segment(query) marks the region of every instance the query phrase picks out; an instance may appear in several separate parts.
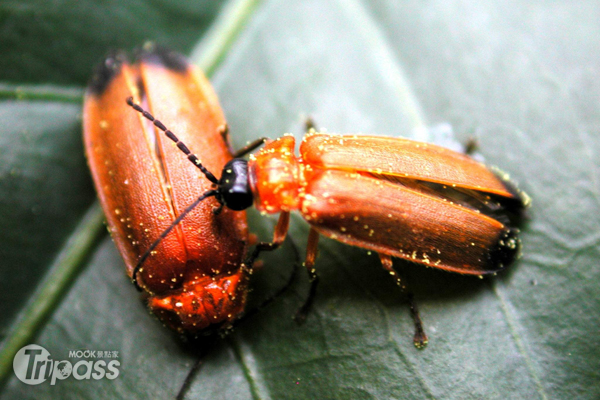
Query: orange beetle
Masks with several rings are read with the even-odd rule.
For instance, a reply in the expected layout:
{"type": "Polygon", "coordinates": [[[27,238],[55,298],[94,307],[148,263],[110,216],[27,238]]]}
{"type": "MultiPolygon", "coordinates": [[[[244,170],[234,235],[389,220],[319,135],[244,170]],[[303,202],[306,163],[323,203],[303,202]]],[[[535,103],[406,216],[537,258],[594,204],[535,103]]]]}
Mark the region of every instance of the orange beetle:
{"type": "Polygon", "coordinates": [[[108,221],[108,228],[126,264],[128,274],[147,295],[148,306],[165,324],[179,332],[192,333],[207,329],[227,328],[240,315],[246,302],[248,271],[241,262],[247,251],[248,233],[245,213],[225,209],[217,215],[214,211],[220,204],[215,198],[202,201],[199,195],[210,190],[212,185],[191,155],[189,161],[181,155],[182,145],[178,148],[144,117],[131,111],[124,101],[130,96],[163,118],[202,158],[202,165],[211,170],[222,170],[232,158],[227,141],[227,125],[213,89],[201,72],[179,55],[153,46],[141,52],[138,63],[129,63],[121,53],[107,58],[98,69],[87,90],[83,112],[84,142],[89,164],[98,194],[108,221]]]}
{"type": "MultiPolygon", "coordinates": [[[[314,267],[319,234],[378,253],[383,267],[399,280],[392,266],[392,256],[457,273],[476,275],[495,273],[509,265],[520,252],[517,223],[530,199],[515,189],[508,180],[467,156],[438,146],[399,138],[308,133],[301,144],[299,158],[294,154],[295,140],[289,135],[270,142],[248,161],[231,157],[224,139],[225,123],[213,92],[202,75],[177,55],[152,52],[143,55],[139,64],[133,66],[117,58],[109,58],[88,91],[85,110],[85,136],[90,166],[112,231],[134,281],[149,293],[149,307],[169,325],[180,331],[196,331],[211,326],[229,326],[243,309],[247,287],[247,269],[261,252],[279,247],[287,234],[290,212],[297,209],[311,226],[305,264],[312,281],[310,294],[299,315],[308,309],[316,291],[317,277],[314,267]],[[243,211],[254,203],[262,213],[281,213],[271,243],[259,243],[245,263],[241,263],[248,238],[243,211]],[[134,117],[115,104],[127,97],[129,105],[141,114],[134,117]],[[149,108],[179,134],[180,138],[143,108],[149,108]],[[202,163],[184,143],[202,155],[202,163]],[[177,143],[177,149],[164,143],[167,138],[177,143]],[[220,180],[209,172],[222,169],[220,180]],[[150,122],[167,135],[157,134],[150,122]],[[196,180],[200,172],[208,179],[196,180]],[[188,161],[177,152],[186,153],[188,161]]],[[[414,339],[424,345],[427,339],[422,331],[414,339]]]]}
{"type": "MultiPolygon", "coordinates": [[[[300,158],[294,155],[295,138],[286,136],[270,143],[249,161],[249,193],[260,211],[268,213],[282,212],[281,218],[288,218],[289,211],[298,210],[312,226],[307,254],[307,267],[311,272],[319,233],[345,243],[377,252],[385,268],[392,272],[391,256],[462,274],[482,275],[498,272],[512,262],[519,250],[518,230],[510,222],[517,220],[528,200],[508,182],[468,156],[439,146],[400,138],[323,134],[312,131],[305,136],[300,147],[300,158]]],[[[274,244],[281,242],[286,232],[275,232],[274,244]]]]}
{"type": "MultiPolygon", "coordinates": [[[[318,279],[314,268],[319,234],[355,246],[377,252],[382,265],[396,280],[400,287],[404,287],[392,264],[394,257],[457,273],[479,275],[496,273],[510,264],[520,253],[519,230],[515,227],[529,201],[527,195],[518,191],[507,179],[494,173],[468,156],[439,146],[400,138],[369,136],[321,134],[312,130],[304,138],[300,146],[300,157],[294,156],[295,140],[290,136],[285,136],[270,143],[249,161],[247,192],[259,210],[266,213],[280,212],[280,221],[274,232],[273,243],[258,246],[250,260],[255,258],[262,248],[271,249],[280,245],[285,238],[287,221],[292,210],[298,210],[310,225],[305,265],[312,282],[310,294],[297,316],[303,318],[314,297],[318,279]]],[[[428,341],[410,293],[408,297],[416,328],[414,343],[417,348],[423,348],[428,341]]]]}
{"type": "MultiPolygon", "coordinates": [[[[316,291],[317,277],[314,267],[319,233],[348,244],[377,252],[384,268],[402,285],[392,265],[392,256],[448,271],[474,275],[493,274],[507,267],[519,254],[520,242],[516,226],[530,198],[520,192],[503,176],[495,173],[468,156],[439,146],[405,139],[373,136],[323,134],[311,130],[302,140],[299,158],[294,154],[295,140],[291,135],[270,142],[247,162],[242,159],[233,160],[223,171],[216,190],[208,191],[206,196],[215,196],[222,205],[233,210],[241,210],[253,204],[263,213],[280,213],[272,243],[258,243],[247,263],[252,263],[261,251],[274,249],[281,245],[287,233],[290,211],[298,210],[311,226],[309,234],[305,265],[312,282],[309,298],[297,315],[301,318],[309,308],[316,291]]],[[[427,342],[417,312],[412,308],[416,324],[415,345],[422,348],[427,342]]],[[[131,104],[138,112],[145,113],[141,107],[131,104]]]]}

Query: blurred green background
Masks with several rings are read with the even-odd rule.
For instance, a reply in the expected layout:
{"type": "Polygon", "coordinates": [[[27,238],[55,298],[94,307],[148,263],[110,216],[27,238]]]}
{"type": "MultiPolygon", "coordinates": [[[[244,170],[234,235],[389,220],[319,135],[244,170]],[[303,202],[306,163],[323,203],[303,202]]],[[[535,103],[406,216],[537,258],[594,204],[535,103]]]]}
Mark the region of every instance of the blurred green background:
{"type": "MultiPolygon", "coordinates": [[[[376,257],[330,240],[321,240],[318,267],[322,280],[314,310],[301,328],[290,319],[309,288],[304,274],[278,302],[215,345],[188,391],[189,398],[221,399],[335,399],[486,398],[594,399],[600,397],[599,181],[600,121],[600,4],[595,1],[450,1],[338,0],[138,1],[4,1],[0,2],[0,344],[0,368],[3,398],[174,398],[196,356],[148,314],[125,275],[121,258],[103,229],[81,143],[81,97],[94,65],[111,49],[131,50],[148,39],[185,53],[207,70],[222,102],[236,148],[259,136],[277,137],[286,131],[301,135],[306,115],[331,132],[370,133],[439,140],[427,127],[450,123],[459,142],[477,137],[481,156],[509,173],[533,199],[529,220],[523,231],[524,255],[506,274],[483,280],[436,271],[397,261],[395,265],[409,276],[431,343],[421,352],[412,347],[412,322],[406,304],[376,257]],[[44,345],[56,360],[67,359],[69,349],[118,350],[121,366],[116,380],[80,381],[70,378],[54,385],[27,386],[14,377],[10,345],[20,341],[44,345]],[[51,293],[58,301],[45,303],[51,293]]],[[[264,268],[253,277],[253,297],[257,302],[281,286],[289,274],[294,260],[288,248],[266,258],[264,268]]],[[[290,234],[301,249],[305,246],[307,225],[296,216],[290,234]]],[[[252,216],[252,228],[267,240],[275,220],[252,216]]]]}

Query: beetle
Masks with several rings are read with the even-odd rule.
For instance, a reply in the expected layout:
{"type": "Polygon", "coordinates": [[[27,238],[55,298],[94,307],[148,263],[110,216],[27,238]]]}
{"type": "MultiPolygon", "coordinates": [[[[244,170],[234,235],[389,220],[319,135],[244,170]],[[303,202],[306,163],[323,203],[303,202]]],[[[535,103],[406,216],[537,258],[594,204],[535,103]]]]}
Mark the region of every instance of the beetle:
{"type": "Polygon", "coordinates": [[[243,263],[249,239],[245,212],[218,208],[223,200],[214,196],[198,199],[198,195],[210,191],[213,183],[205,178],[208,170],[221,170],[233,157],[228,142],[226,121],[211,85],[198,68],[188,63],[183,56],[156,46],[150,46],[141,51],[136,62],[130,63],[122,52],[108,57],[96,71],[86,91],[83,112],[83,127],[85,151],[98,195],[106,216],[109,230],[126,264],[127,272],[138,288],[146,294],[148,307],[166,325],[180,333],[193,333],[227,329],[242,314],[246,302],[249,268],[243,263]],[[130,96],[156,113],[181,134],[181,139],[194,148],[202,158],[202,165],[195,156],[181,157],[185,145],[176,146],[143,116],[132,112],[123,100],[130,96]],[[176,219],[186,214],[186,220],[176,219]]]}
{"type": "MultiPolygon", "coordinates": [[[[467,155],[435,145],[401,138],[360,135],[340,135],[319,133],[312,129],[301,141],[298,157],[294,154],[295,140],[292,136],[285,136],[269,143],[257,155],[252,155],[242,176],[249,176],[244,191],[262,213],[280,213],[280,219],[287,220],[291,211],[297,210],[310,225],[305,265],[312,283],[309,296],[298,315],[305,315],[315,296],[318,278],[314,267],[320,235],[378,253],[382,267],[390,273],[400,287],[404,286],[392,263],[393,257],[452,272],[470,275],[494,274],[504,269],[519,256],[521,247],[518,225],[530,200],[526,194],[518,190],[501,171],[494,172],[467,155]]],[[[411,295],[407,294],[416,327],[414,345],[420,349],[428,342],[411,295]]],[[[275,229],[273,242],[264,248],[279,247],[287,232],[275,229]]]]}
{"type": "MultiPolygon", "coordinates": [[[[298,314],[301,320],[316,294],[318,278],[314,267],[320,235],[378,253],[383,267],[403,286],[391,263],[393,257],[453,272],[474,275],[494,274],[507,267],[520,252],[517,223],[530,200],[501,173],[495,172],[466,155],[439,146],[398,138],[376,136],[323,134],[312,130],[302,140],[299,157],[294,154],[295,140],[290,134],[269,142],[248,160],[232,156],[226,140],[227,128],[215,94],[202,74],[176,53],[155,50],[143,52],[138,63],[130,64],[120,55],[109,57],[88,88],[84,109],[84,137],[90,167],[112,234],[126,262],[128,273],[137,286],[147,292],[149,308],[169,326],[182,333],[231,326],[245,306],[249,267],[262,251],[278,249],[288,232],[290,212],[297,210],[310,225],[305,265],[312,283],[309,296],[298,314]],[[258,244],[246,260],[248,233],[244,210],[254,205],[262,213],[280,213],[271,242],[258,244]],[[139,114],[125,112],[123,97],[139,114]],[[201,150],[202,161],[188,149],[201,150]],[[146,107],[167,123],[156,120],[146,107]],[[218,180],[211,171],[222,171],[218,180]]],[[[237,155],[253,150],[255,143],[237,155]]]]}
{"type": "MultiPolygon", "coordinates": [[[[309,297],[297,315],[300,320],[309,308],[316,293],[318,278],[314,267],[320,235],[378,253],[382,265],[395,279],[399,286],[404,286],[393,267],[392,257],[399,258],[430,267],[468,275],[495,274],[510,265],[519,255],[521,246],[518,225],[530,201],[528,196],[516,188],[504,173],[492,170],[468,156],[436,145],[400,138],[362,135],[342,135],[319,133],[313,129],[305,135],[300,145],[299,156],[295,156],[295,139],[290,134],[269,142],[256,154],[250,155],[250,160],[234,159],[224,168],[219,182],[210,172],[206,177],[217,184],[217,189],[206,192],[206,196],[214,196],[223,207],[233,210],[243,210],[254,204],[261,213],[280,213],[271,242],[258,244],[247,262],[252,263],[261,251],[277,249],[283,242],[289,225],[290,212],[297,210],[310,225],[305,263],[311,282],[309,297]]],[[[411,308],[416,322],[415,346],[422,347],[428,342],[415,309],[411,308]]],[[[155,119],[129,98],[129,105],[150,119],[155,119]]]]}
{"type": "MultiPolygon", "coordinates": [[[[285,219],[291,210],[299,210],[311,228],[307,260],[311,269],[318,233],[354,246],[377,252],[387,270],[392,256],[453,272],[475,275],[496,273],[512,262],[519,251],[518,229],[510,226],[510,214],[519,214],[527,202],[511,184],[468,156],[435,145],[398,138],[370,136],[322,134],[313,131],[305,136],[300,147],[300,158],[294,155],[295,139],[291,136],[285,136],[269,144],[250,160],[248,168],[247,196],[254,198],[257,209],[266,213],[280,212],[285,219]]],[[[276,232],[274,243],[280,243],[285,232],[276,232]]]]}

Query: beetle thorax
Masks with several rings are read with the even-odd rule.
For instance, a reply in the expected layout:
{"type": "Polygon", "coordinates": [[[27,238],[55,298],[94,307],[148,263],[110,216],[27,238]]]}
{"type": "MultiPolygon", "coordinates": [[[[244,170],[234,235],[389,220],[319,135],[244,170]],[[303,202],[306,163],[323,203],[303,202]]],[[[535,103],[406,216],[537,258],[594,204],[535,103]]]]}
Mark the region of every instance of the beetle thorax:
{"type": "Polygon", "coordinates": [[[285,136],[267,144],[259,153],[250,158],[249,169],[250,182],[255,200],[255,206],[260,212],[275,213],[282,211],[289,211],[299,208],[299,190],[300,186],[299,175],[299,163],[294,153],[295,141],[292,136],[285,136]]]}

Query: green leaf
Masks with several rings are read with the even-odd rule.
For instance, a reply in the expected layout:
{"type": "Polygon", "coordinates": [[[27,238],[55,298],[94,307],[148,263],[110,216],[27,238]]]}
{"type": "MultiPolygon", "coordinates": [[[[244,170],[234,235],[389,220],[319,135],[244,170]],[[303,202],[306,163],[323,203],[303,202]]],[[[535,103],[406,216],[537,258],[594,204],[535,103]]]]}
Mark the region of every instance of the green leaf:
{"type": "MultiPolygon", "coordinates": [[[[278,137],[286,131],[301,136],[306,115],[330,131],[438,139],[427,127],[449,122],[461,142],[475,136],[486,161],[507,171],[534,200],[523,234],[523,257],[501,276],[482,279],[459,276],[397,261],[396,268],[407,274],[431,342],[422,352],[412,346],[413,325],[407,305],[375,255],[322,238],[317,266],[321,280],[313,311],[300,327],[290,319],[307,294],[308,279],[301,273],[289,291],[214,346],[188,388],[187,397],[212,399],[285,398],[395,399],[402,398],[599,398],[600,354],[597,337],[600,329],[598,158],[600,147],[600,97],[597,18],[600,8],[596,2],[416,2],[339,0],[239,1],[220,6],[213,2],[111,2],[100,7],[90,2],[62,2],[57,8],[46,2],[4,2],[0,7],[2,58],[0,62],[0,112],[4,128],[0,132],[0,314],[2,341],[0,361],[4,398],[174,398],[197,356],[148,314],[126,276],[122,259],[107,236],[98,245],[84,217],[95,202],[80,139],[80,96],[93,65],[112,47],[131,48],[150,38],[185,52],[211,73],[237,147],[258,136],[278,137]],[[68,359],[68,351],[82,349],[118,351],[121,372],[116,380],[67,380],[30,387],[14,377],[9,344],[20,338],[14,333],[34,335],[25,342],[45,346],[56,360],[68,359]],[[75,282],[56,272],[73,249],[83,253],[75,282]],[[44,295],[53,276],[61,276],[54,302],[46,302],[44,295]],[[88,239],[83,249],[72,244],[84,235],[88,239]],[[24,328],[27,315],[36,319],[24,328]]],[[[252,302],[257,304],[284,284],[296,260],[290,242],[284,249],[264,257],[264,267],[252,277],[252,302]]],[[[296,215],[289,235],[301,252],[306,246],[307,224],[296,215]]],[[[268,241],[275,219],[251,215],[252,230],[268,241]]]]}
{"type": "Polygon", "coordinates": [[[106,0],[101,2],[86,0],[66,0],[58,2],[50,2],[42,0],[4,0],[0,6],[2,53],[0,60],[0,81],[43,84],[52,83],[85,85],[91,74],[91,68],[103,59],[109,49],[130,49],[150,39],[178,50],[188,52],[211,24],[223,3],[209,0],[199,0],[192,2],[184,2],[176,0],[157,0],[150,2],[139,0],[106,0]]]}

